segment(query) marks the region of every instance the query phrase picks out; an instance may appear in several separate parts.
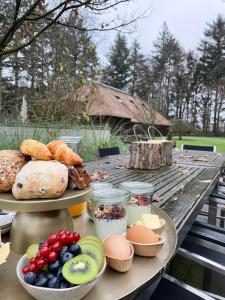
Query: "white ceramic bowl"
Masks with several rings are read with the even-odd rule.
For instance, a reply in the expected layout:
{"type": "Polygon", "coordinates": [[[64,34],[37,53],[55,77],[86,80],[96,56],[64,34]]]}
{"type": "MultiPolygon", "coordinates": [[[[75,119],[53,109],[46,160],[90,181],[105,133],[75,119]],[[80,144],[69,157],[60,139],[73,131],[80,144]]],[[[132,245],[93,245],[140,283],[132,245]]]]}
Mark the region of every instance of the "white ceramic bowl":
{"type": "Polygon", "coordinates": [[[29,294],[34,298],[38,300],[69,300],[73,299],[74,300],[78,300],[84,297],[97,283],[102,276],[105,270],[106,266],[106,261],[105,259],[104,264],[101,270],[98,274],[96,278],[92,281],[86,284],[81,285],[65,289],[58,289],[39,287],[27,284],[23,279],[24,275],[22,274],[22,270],[24,266],[28,264],[28,260],[26,255],[23,255],[19,261],[17,265],[16,273],[20,283],[29,294]]]}

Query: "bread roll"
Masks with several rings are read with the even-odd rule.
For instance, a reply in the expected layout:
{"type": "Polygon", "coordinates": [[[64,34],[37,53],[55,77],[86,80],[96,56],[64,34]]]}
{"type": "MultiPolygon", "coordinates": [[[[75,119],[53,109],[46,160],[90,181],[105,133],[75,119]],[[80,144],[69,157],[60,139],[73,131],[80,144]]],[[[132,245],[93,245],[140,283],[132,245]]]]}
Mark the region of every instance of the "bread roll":
{"type": "Polygon", "coordinates": [[[28,140],[23,140],[21,144],[20,145],[20,151],[24,154],[26,154],[35,158],[42,160],[51,160],[52,158],[52,157],[51,153],[46,145],[38,141],[31,139],[26,139],[28,140]]]}
{"type": "Polygon", "coordinates": [[[63,163],[67,165],[83,166],[83,161],[79,155],[74,152],[73,151],[73,150],[69,148],[65,142],[61,141],[51,141],[47,146],[51,152],[52,155],[54,159],[63,163]]]}
{"type": "Polygon", "coordinates": [[[46,198],[57,198],[61,196],[64,192],[67,186],[68,182],[68,168],[63,164],[59,162],[55,161],[40,161],[31,161],[25,165],[17,175],[15,183],[13,186],[12,193],[16,199],[23,199],[46,198]]]}
{"type": "Polygon", "coordinates": [[[29,161],[29,158],[22,154],[21,152],[13,150],[3,150],[1,151],[0,152],[0,191],[11,191],[16,178],[17,173],[18,173],[23,166],[29,161]]]}

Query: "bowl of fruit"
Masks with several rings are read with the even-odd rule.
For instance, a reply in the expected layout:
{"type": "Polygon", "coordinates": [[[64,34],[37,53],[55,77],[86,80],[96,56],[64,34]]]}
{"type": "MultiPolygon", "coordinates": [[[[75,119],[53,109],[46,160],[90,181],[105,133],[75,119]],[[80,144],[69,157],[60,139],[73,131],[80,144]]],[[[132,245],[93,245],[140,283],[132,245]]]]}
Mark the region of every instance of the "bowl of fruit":
{"type": "Polygon", "coordinates": [[[105,271],[106,265],[104,246],[103,242],[94,236],[87,236],[80,238],[79,233],[72,233],[68,231],[62,230],[55,234],[50,234],[47,240],[43,241],[39,244],[33,244],[28,247],[26,254],[22,256],[17,265],[17,276],[21,284],[28,293],[34,298],[38,300],[67,300],[71,299],[78,300],[84,297],[97,283],[105,271]]]}

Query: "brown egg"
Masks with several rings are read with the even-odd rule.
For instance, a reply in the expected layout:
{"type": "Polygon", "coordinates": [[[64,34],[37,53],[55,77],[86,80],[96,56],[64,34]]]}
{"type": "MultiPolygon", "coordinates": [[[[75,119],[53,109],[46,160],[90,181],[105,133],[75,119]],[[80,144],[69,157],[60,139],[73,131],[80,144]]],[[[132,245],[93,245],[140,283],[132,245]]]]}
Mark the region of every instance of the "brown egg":
{"type": "Polygon", "coordinates": [[[131,254],[131,248],[130,244],[126,239],[119,235],[115,235],[109,237],[104,240],[105,251],[105,255],[114,258],[119,259],[123,259],[128,258],[131,254]]]}
{"type": "Polygon", "coordinates": [[[146,244],[153,244],[159,242],[160,238],[160,236],[156,234],[150,229],[144,226],[138,225],[134,225],[134,226],[128,229],[127,232],[126,236],[127,240],[128,240],[135,243],[146,244]]]}

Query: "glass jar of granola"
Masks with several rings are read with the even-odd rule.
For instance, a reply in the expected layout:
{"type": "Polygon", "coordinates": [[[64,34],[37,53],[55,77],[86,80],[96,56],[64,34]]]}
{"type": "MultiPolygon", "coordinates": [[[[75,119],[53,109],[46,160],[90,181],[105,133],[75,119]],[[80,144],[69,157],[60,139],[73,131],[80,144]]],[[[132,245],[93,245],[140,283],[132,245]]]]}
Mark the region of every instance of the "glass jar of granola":
{"type": "Polygon", "coordinates": [[[121,234],[126,232],[127,222],[127,213],[125,208],[130,200],[130,192],[123,189],[109,188],[111,189],[99,190],[94,191],[93,196],[93,201],[95,205],[94,218],[94,222],[97,236],[102,239],[104,239],[109,236],[117,234],[121,234]]]}
{"type": "Polygon", "coordinates": [[[132,226],[141,216],[143,214],[152,212],[151,211],[151,206],[153,198],[154,187],[155,186],[150,183],[133,181],[134,182],[124,182],[120,184],[120,188],[124,189],[130,192],[131,193],[131,197],[128,203],[127,209],[128,219],[128,226],[132,226]]]}
{"type": "MultiPolygon", "coordinates": [[[[93,192],[97,190],[101,190],[102,191],[109,188],[111,188],[114,186],[110,183],[106,182],[96,182],[94,183],[93,184],[93,192]]],[[[87,202],[87,212],[89,216],[92,221],[94,220],[94,211],[95,205],[92,201],[92,199],[88,199],[87,202]]]]}

